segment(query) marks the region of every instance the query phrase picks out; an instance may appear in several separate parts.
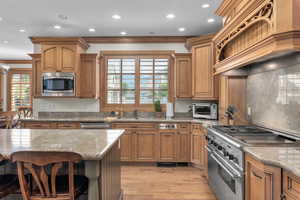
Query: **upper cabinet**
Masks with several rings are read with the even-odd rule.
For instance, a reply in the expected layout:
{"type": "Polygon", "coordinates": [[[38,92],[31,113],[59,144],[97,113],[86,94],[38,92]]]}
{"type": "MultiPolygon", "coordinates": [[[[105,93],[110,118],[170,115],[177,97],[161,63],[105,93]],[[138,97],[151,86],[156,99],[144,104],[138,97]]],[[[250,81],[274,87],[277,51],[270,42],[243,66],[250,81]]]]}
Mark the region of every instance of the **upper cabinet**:
{"type": "Polygon", "coordinates": [[[218,77],[214,77],[213,62],[214,57],[213,50],[213,46],[212,39],[213,35],[208,35],[189,39],[187,42],[187,47],[190,47],[192,52],[192,78],[191,76],[192,83],[192,98],[200,100],[213,100],[218,99],[218,77]]]}
{"type": "Polygon", "coordinates": [[[185,54],[176,54],[176,82],[176,97],[179,98],[192,98],[192,78],[191,80],[192,74],[192,55],[189,53],[185,54]]]}
{"type": "Polygon", "coordinates": [[[41,78],[41,54],[29,54],[32,58],[32,96],[35,97],[41,96],[42,79],[41,78]]]}
{"type": "Polygon", "coordinates": [[[45,72],[75,72],[77,64],[76,61],[78,61],[77,55],[78,56],[79,56],[77,52],[77,46],[75,45],[43,45],[42,48],[42,71],[45,72]]]}
{"type": "Polygon", "coordinates": [[[81,78],[80,85],[80,97],[83,98],[96,98],[97,94],[96,93],[96,85],[100,85],[96,82],[99,82],[98,74],[97,72],[96,74],[96,62],[97,54],[81,54],[80,59],[81,64],[80,65],[80,80],[81,78]]]}
{"type": "Polygon", "coordinates": [[[216,75],[226,71],[244,66],[258,60],[262,60],[277,56],[293,51],[300,51],[300,11],[300,0],[224,0],[220,6],[216,13],[223,18],[224,26],[217,35],[213,38],[215,54],[214,66],[216,75]]]}
{"type": "Polygon", "coordinates": [[[92,98],[96,98],[96,54],[83,54],[89,46],[83,38],[69,37],[66,38],[62,37],[54,38],[56,37],[35,37],[31,39],[34,44],[39,44],[41,47],[41,54],[31,54],[32,59],[33,63],[33,97],[42,97],[41,93],[42,87],[42,73],[53,72],[70,72],[74,73],[75,77],[75,81],[76,89],[75,93],[76,93],[75,97],[92,98]]]}

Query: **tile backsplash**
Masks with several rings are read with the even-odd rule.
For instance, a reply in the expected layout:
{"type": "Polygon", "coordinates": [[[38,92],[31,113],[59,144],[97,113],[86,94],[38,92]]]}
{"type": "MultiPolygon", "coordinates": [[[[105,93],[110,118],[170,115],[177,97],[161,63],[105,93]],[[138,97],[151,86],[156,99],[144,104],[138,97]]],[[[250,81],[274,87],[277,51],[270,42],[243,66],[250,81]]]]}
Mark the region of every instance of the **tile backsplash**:
{"type": "Polygon", "coordinates": [[[282,58],[285,62],[280,61],[278,62],[271,62],[262,64],[254,67],[266,67],[272,68],[278,65],[284,65],[274,70],[250,75],[247,82],[247,103],[251,110],[251,119],[254,124],[261,125],[273,129],[285,132],[289,132],[300,136],[300,58],[299,54],[295,54],[288,59],[282,58]]]}

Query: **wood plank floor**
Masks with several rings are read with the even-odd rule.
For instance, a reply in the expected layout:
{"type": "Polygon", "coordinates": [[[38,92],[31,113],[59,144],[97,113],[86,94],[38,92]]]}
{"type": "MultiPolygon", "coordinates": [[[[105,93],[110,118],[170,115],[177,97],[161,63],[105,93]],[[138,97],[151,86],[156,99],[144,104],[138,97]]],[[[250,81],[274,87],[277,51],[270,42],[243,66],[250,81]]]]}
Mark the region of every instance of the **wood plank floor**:
{"type": "Polygon", "coordinates": [[[206,180],[203,176],[203,172],[198,169],[191,167],[177,167],[171,168],[151,166],[122,166],[122,188],[124,192],[124,200],[216,200],[216,199],[209,186],[206,180]]]}

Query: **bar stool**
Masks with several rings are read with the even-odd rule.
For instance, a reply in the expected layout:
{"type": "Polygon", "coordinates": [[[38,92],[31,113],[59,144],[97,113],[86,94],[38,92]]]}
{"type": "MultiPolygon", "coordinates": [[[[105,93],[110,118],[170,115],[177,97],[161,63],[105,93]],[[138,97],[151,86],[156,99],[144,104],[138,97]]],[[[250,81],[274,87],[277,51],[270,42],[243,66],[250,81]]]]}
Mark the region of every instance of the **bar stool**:
{"type": "Polygon", "coordinates": [[[73,200],[78,197],[85,192],[88,188],[88,179],[84,176],[74,175],[74,164],[80,162],[82,159],[80,155],[75,153],[59,152],[17,152],[12,155],[12,161],[17,163],[18,174],[20,185],[21,192],[24,200],[50,200],[73,200]],[[29,191],[29,187],[25,177],[25,168],[31,174],[33,183],[33,192],[29,191]],[[63,168],[63,164],[67,164],[68,168],[68,175],[58,175],[59,170],[63,168]]]}
{"type": "MultiPolygon", "coordinates": [[[[0,175],[0,199],[3,198],[8,195],[14,193],[19,189],[18,176],[10,174],[2,174],[4,175],[0,175]]],[[[0,155],[0,161],[2,162],[4,160],[2,155],[0,155]]]]}
{"type": "Polygon", "coordinates": [[[18,114],[19,118],[27,118],[32,116],[32,107],[30,106],[22,106],[18,107],[18,114]]]}

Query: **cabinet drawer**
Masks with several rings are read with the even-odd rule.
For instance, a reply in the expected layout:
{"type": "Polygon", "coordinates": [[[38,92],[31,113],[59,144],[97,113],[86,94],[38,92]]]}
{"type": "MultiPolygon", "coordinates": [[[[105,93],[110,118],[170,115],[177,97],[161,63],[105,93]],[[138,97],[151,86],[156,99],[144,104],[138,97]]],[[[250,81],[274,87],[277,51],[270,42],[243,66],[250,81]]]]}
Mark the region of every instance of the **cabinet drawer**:
{"type": "Polygon", "coordinates": [[[116,128],[129,129],[155,129],[157,127],[155,123],[119,123],[117,124],[113,124],[113,128],[114,128],[118,129],[116,128]]]}
{"type": "Polygon", "coordinates": [[[57,129],[78,129],[80,128],[80,124],[75,122],[71,122],[69,123],[57,123],[57,129]]]}
{"type": "Polygon", "coordinates": [[[190,124],[186,123],[181,123],[179,124],[178,125],[178,129],[180,129],[182,131],[189,131],[190,129],[190,124]]]}
{"type": "Polygon", "coordinates": [[[55,128],[55,123],[41,122],[28,122],[23,124],[23,128],[30,129],[51,129],[55,128]]]}
{"type": "Polygon", "coordinates": [[[196,134],[201,134],[203,132],[203,128],[201,124],[192,124],[192,130],[193,134],[198,133],[196,134]]]}

